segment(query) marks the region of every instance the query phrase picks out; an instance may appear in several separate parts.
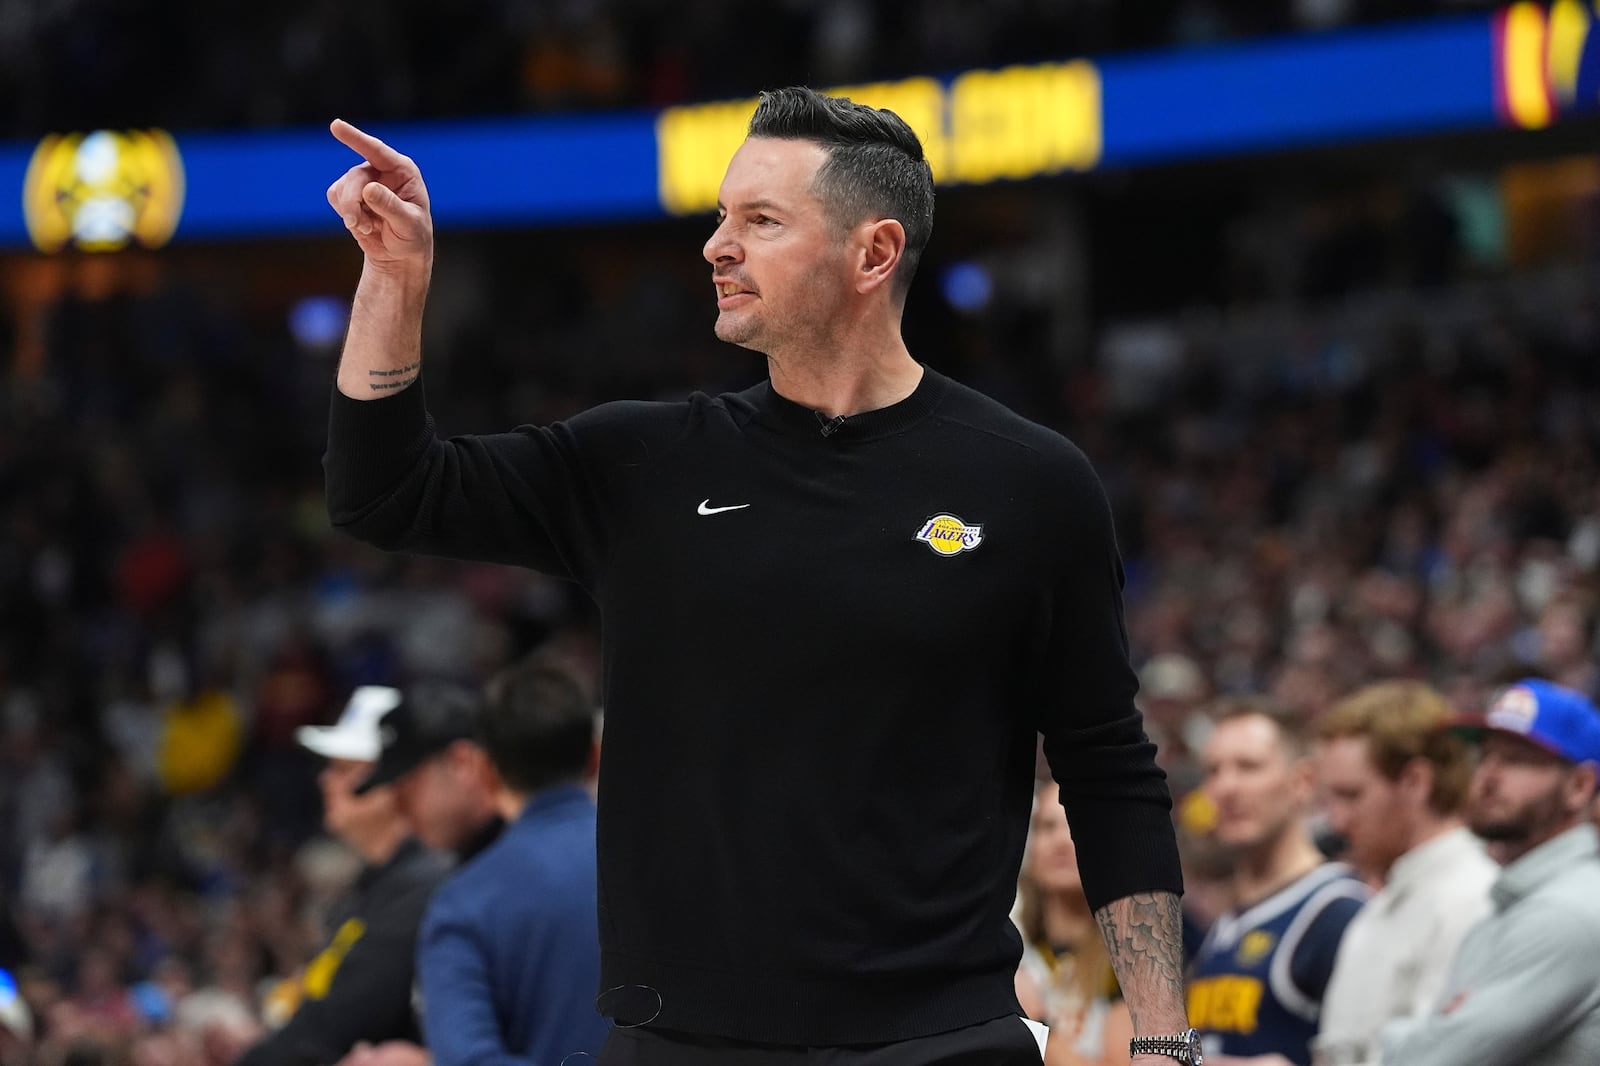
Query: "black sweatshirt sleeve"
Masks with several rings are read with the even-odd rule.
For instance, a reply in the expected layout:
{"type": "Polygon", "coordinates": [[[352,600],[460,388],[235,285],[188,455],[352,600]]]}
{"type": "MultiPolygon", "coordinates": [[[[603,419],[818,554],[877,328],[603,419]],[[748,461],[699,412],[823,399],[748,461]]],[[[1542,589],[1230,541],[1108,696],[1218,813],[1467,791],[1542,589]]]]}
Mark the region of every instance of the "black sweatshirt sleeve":
{"type": "Polygon", "coordinates": [[[1071,532],[1059,555],[1068,567],[1053,591],[1044,700],[1039,724],[1048,760],[1071,825],[1086,895],[1094,909],[1137,892],[1183,891],[1168,787],[1136,705],[1137,678],[1130,664],[1122,598],[1123,572],[1106,494],[1086,458],[1075,450],[1060,500],[1068,505],[1062,520],[1071,532]]]}
{"type": "Polygon", "coordinates": [[[520,565],[575,580],[593,591],[604,568],[616,508],[614,472],[639,467],[649,457],[651,438],[683,419],[675,404],[608,403],[550,427],[523,426],[507,433],[439,439],[427,409],[421,380],[411,387],[379,400],[356,401],[333,390],[325,467],[328,507],[333,526],[384,549],[520,565]]]}

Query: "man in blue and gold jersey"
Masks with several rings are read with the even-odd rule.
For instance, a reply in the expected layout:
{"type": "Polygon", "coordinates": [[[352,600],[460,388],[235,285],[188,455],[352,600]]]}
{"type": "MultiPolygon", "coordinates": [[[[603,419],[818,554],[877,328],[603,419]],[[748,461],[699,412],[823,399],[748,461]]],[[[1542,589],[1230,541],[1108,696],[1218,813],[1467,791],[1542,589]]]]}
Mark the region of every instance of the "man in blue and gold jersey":
{"type": "Polygon", "coordinates": [[[1215,921],[1191,966],[1188,1014],[1202,1036],[1207,1065],[1307,1066],[1324,994],[1343,933],[1367,896],[1367,888],[1348,866],[1326,862],[1305,825],[1315,786],[1304,737],[1293,723],[1255,701],[1228,700],[1214,708],[1215,729],[1204,750],[1204,792],[1215,808],[1215,839],[1234,860],[1233,906],[1215,921]]]}

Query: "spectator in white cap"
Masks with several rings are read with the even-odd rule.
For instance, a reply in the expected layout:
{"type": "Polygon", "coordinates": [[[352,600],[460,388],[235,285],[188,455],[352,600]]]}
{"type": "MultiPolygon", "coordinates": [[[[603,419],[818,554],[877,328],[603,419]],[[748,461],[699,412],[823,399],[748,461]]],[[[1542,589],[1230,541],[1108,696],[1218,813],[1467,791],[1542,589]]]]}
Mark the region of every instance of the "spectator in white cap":
{"type": "Polygon", "coordinates": [[[411,1005],[417,932],[431,894],[450,869],[449,859],[414,840],[392,785],[356,792],[356,787],[371,774],[382,747],[379,720],[402,702],[402,694],[394,688],[368,686],[356,689],[335,726],[302,726],[295,735],[300,745],[328,760],[319,776],[325,829],[350,847],[365,863],[361,875],[330,917],[330,941],[297,980],[292,998],[299,1000],[287,1022],[240,1057],[237,1066],[318,1066],[339,1060],[359,1041],[417,1040],[416,1019],[411,1005]]]}
{"type": "Polygon", "coordinates": [[[1382,1062],[1419,1066],[1503,1066],[1510,1063],[1537,1063],[1541,1066],[1591,1066],[1600,1061],[1600,837],[1588,816],[1600,779],[1600,712],[1584,695],[1541,680],[1524,680],[1504,690],[1474,725],[1482,729],[1482,758],[1474,776],[1468,806],[1468,826],[1487,842],[1503,868],[1491,891],[1492,913],[1468,933],[1453,962],[1437,1007],[1419,1022],[1394,1024],[1386,1032],[1382,1062]]]}

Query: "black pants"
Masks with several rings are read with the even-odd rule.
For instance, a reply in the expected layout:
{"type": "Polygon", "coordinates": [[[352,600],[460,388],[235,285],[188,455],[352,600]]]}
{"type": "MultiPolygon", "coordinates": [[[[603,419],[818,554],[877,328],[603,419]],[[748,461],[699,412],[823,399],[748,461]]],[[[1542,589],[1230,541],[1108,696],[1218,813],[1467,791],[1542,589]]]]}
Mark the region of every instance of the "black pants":
{"type": "Polygon", "coordinates": [[[838,1047],[798,1047],[761,1045],[640,1028],[614,1028],[599,1056],[597,1066],[1040,1066],[1043,1057],[1034,1031],[1021,1017],[1005,1017],[958,1030],[885,1045],[838,1047]]]}

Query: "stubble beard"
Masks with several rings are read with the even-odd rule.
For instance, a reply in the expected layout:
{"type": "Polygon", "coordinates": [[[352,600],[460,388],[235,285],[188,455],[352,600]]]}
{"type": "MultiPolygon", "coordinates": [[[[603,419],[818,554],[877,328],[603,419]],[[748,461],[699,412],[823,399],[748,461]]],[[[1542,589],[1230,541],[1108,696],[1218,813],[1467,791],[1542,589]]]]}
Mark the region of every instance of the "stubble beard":
{"type": "Polygon", "coordinates": [[[1503,819],[1499,820],[1484,820],[1474,819],[1469,822],[1469,829],[1484,841],[1492,843],[1521,844],[1532,838],[1532,827],[1524,820],[1503,819]]]}
{"type": "Polygon", "coordinates": [[[719,314],[714,326],[714,334],[720,340],[743,347],[754,349],[759,330],[756,323],[748,319],[730,318],[727,313],[719,314]]]}
{"type": "Polygon", "coordinates": [[[1222,847],[1234,857],[1241,858],[1269,854],[1278,846],[1290,830],[1287,824],[1267,824],[1257,828],[1254,832],[1224,841],[1218,840],[1222,847]]]}
{"type": "Polygon", "coordinates": [[[1525,845],[1540,835],[1544,835],[1562,820],[1559,796],[1553,791],[1528,802],[1507,814],[1497,817],[1473,812],[1467,823],[1471,831],[1487,842],[1515,845],[1525,845]]]}
{"type": "Polygon", "coordinates": [[[810,307],[789,309],[787,313],[774,313],[774,308],[763,305],[760,315],[752,313],[748,308],[741,312],[720,312],[714,324],[714,334],[718,339],[764,355],[774,362],[786,356],[792,361],[797,350],[802,352],[821,346],[819,324],[831,321],[837,315],[837,308],[832,304],[820,301],[810,307]]]}

